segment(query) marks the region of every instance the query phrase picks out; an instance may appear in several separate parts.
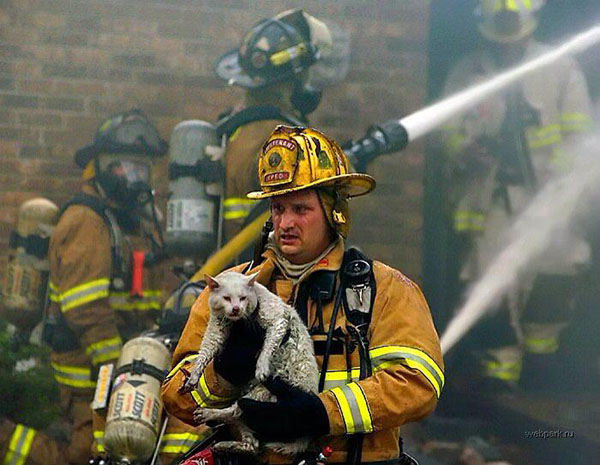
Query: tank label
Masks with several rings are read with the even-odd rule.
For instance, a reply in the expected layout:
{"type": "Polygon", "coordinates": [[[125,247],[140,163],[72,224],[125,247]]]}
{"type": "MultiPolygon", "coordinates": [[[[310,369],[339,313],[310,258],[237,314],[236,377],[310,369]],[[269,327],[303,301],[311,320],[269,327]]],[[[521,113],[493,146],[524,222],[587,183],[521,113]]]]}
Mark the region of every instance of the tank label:
{"type": "Polygon", "coordinates": [[[183,232],[185,231],[205,233],[212,233],[214,229],[214,203],[203,199],[176,199],[168,202],[167,207],[167,231],[178,231],[183,232]]]}
{"type": "Polygon", "coordinates": [[[159,397],[142,390],[129,388],[126,384],[123,388],[115,392],[111,398],[109,409],[107,416],[107,422],[118,420],[131,419],[143,422],[149,425],[152,429],[158,430],[159,417],[162,406],[159,397]]]}

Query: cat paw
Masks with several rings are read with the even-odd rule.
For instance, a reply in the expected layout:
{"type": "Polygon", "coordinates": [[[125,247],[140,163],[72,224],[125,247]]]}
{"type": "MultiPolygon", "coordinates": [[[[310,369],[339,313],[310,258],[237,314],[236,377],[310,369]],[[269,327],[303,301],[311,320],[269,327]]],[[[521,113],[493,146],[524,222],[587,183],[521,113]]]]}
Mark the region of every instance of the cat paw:
{"type": "Polygon", "coordinates": [[[260,383],[263,383],[268,377],[270,373],[270,368],[268,362],[264,361],[263,360],[262,362],[260,358],[257,362],[255,377],[260,383]]]}
{"type": "Polygon", "coordinates": [[[302,439],[297,441],[289,443],[276,442],[266,443],[265,446],[268,449],[278,454],[292,457],[309,449],[310,442],[302,439]]]}
{"type": "Polygon", "coordinates": [[[221,411],[218,409],[212,409],[199,407],[194,410],[193,416],[195,421],[199,424],[203,424],[210,421],[222,421],[221,415],[221,411]]]}
{"type": "Polygon", "coordinates": [[[253,454],[258,454],[258,449],[254,445],[246,442],[238,441],[222,441],[212,446],[212,449],[218,453],[230,453],[253,454]]]}

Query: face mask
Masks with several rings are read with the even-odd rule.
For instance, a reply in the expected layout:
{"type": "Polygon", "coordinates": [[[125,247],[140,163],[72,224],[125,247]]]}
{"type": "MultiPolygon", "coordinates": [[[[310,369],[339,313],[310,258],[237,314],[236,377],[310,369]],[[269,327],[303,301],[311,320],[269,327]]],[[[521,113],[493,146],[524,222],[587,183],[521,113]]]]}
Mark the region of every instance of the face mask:
{"type": "Polygon", "coordinates": [[[141,207],[150,201],[152,197],[152,190],[150,184],[150,163],[143,159],[123,156],[105,155],[100,155],[97,160],[97,180],[109,198],[113,200],[123,207],[130,209],[141,207]]]}

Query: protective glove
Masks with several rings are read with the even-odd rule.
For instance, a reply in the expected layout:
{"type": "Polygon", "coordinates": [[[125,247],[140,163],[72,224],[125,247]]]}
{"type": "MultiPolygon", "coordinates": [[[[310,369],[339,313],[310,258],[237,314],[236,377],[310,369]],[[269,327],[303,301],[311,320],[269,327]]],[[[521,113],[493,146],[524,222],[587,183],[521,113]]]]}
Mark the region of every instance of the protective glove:
{"type": "Polygon", "coordinates": [[[229,335],[221,352],[215,357],[214,366],[215,372],[232,384],[237,386],[246,384],[253,379],[255,374],[258,355],[262,348],[265,336],[265,330],[253,320],[244,319],[233,322],[229,335]]]}
{"type": "Polygon", "coordinates": [[[259,440],[266,441],[289,442],[299,438],[313,436],[323,436],[329,432],[329,420],[325,407],[317,395],[303,391],[296,387],[291,386],[279,378],[268,378],[264,384],[270,392],[277,397],[277,402],[261,402],[245,398],[238,399],[238,404],[242,411],[241,419],[256,435],[259,440]]]}

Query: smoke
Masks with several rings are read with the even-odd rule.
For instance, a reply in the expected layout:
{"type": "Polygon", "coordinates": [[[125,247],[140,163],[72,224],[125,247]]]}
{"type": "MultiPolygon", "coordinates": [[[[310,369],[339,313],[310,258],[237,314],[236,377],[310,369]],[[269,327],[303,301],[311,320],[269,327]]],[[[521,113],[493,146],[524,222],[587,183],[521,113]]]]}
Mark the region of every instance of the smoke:
{"type": "Polygon", "coordinates": [[[568,153],[579,154],[575,159],[572,170],[548,183],[538,193],[524,212],[516,218],[507,235],[507,246],[499,252],[482,276],[471,288],[463,305],[449,324],[441,339],[442,350],[445,354],[468,332],[470,328],[490,310],[524,275],[528,271],[535,270],[536,264],[547,257],[565,251],[555,249],[556,237],[573,228],[586,214],[586,202],[591,205],[590,198],[598,195],[598,186],[600,186],[600,137],[590,137],[568,149],[568,153]]]}

